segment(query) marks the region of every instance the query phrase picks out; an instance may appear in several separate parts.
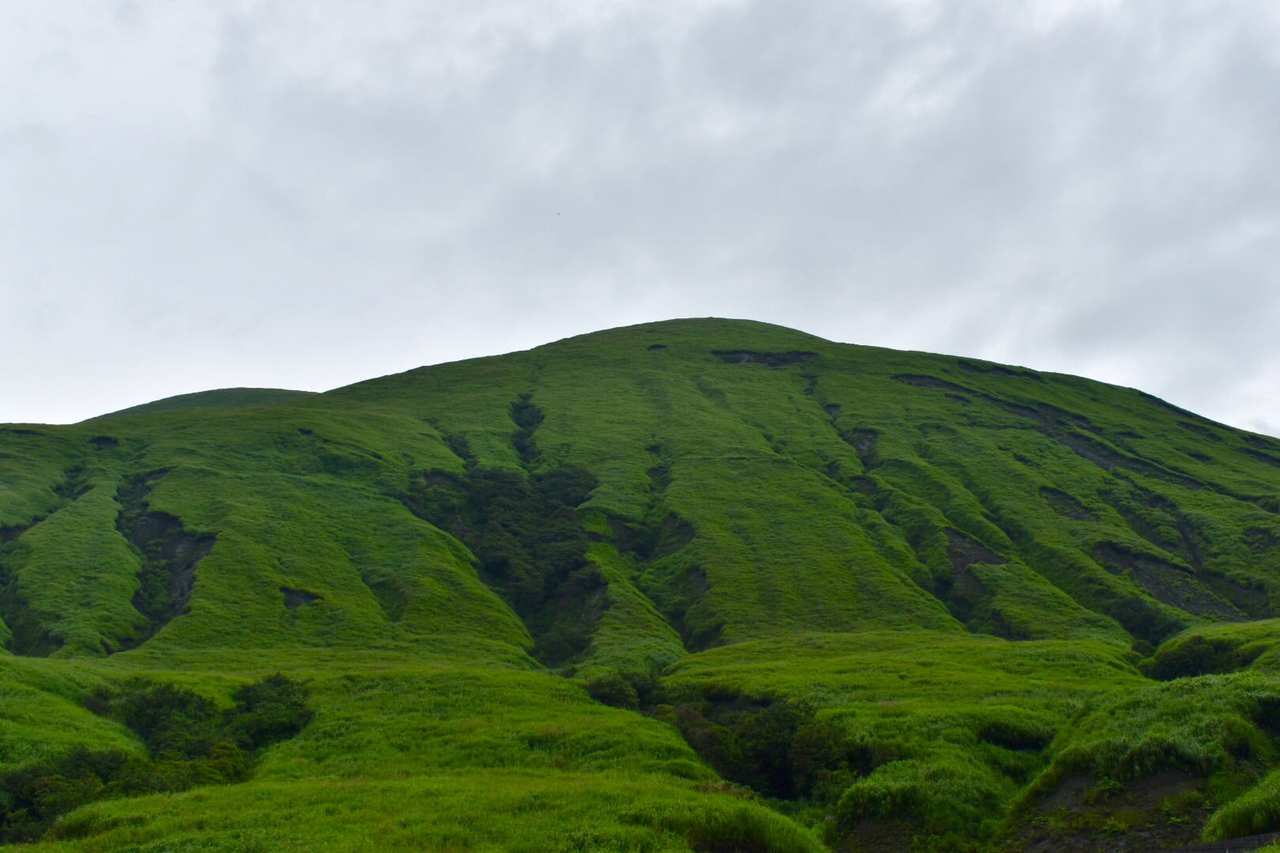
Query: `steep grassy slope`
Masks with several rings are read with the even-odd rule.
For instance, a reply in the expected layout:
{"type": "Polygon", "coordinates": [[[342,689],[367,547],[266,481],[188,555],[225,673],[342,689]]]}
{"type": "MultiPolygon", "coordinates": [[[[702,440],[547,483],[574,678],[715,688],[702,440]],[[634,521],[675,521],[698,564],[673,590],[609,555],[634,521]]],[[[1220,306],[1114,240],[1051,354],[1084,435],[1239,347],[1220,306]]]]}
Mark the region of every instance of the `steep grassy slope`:
{"type": "Polygon", "coordinates": [[[236,686],[279,670],[309,685],[316,717],[299,736],[265,750],[249,782],[87,804],[55,824],[49,838],[93,850],[132,845],[358,847],[374,836],[390,845],[564,849],[820,849],[823,844],[877,848],[1171,843],[1269,828],[1280,689],[1271,661],[1280,601],[1280,441],[1222,427],[1136,391],[965,359],[843,345],[762,323],[689,319],[602,332],[515,354],[425,368],[321,394],[215,392],[147,405],[69,427],[0,426],[0,673],[0,768],[19,768],[81,745],[140,749],[132,733],[83,707],[91,690],[139,675],[186,686],[226,704],[236,686]]]}

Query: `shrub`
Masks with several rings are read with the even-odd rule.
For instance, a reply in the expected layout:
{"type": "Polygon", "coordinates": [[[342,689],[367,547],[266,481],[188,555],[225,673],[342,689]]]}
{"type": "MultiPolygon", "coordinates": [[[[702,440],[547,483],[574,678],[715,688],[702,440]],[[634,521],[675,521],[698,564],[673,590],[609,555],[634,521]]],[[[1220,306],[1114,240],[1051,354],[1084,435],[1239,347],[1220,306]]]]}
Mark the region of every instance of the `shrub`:
{"type": "Polygon", "coordinates": [[[207,754],[215,741],[221,737],[221,713],[212,701],[194,692],[171,684],[134,679],[116,691],[98,690],[85,704],[94,712],[117,719],[137,734],[147,746],[152,755],[191,758],[207,754]]]}
{"type": "Polygon", "coordinates": [[[240,746],[252,750],[261,749],[273,743],[291,738],[300,732],[312,718],[313,714],[307,705],[307,691],[303,685],[278,673],[258,682],[239,688],[234,695],[235,706],[231,712],[231,727],[240,746]]]}
{"type": "Polygon", "coordinates": [[[956,756],[941,755],[928,759],[908,759],[889,762],[849,787],[836,805],[837,833],[847,833],[866,820],[895,820],[907,822],[923,833],[939,836],[954,832],[971,836],[982,834],[979,828],[1002,812],[1003,798],[999,782],[988,769],[956,756]]]}
{"type": "Polygon", "coordinates": [[[118,750],[97,751],[79,748],[61,756],[0,774],[0,842],[38,840],[59,816],[94,800],[159,792],[178,791],[199,785],[230,783],[248,777],[253,751],[297,734],[312,718],[305,687],[280,673],[236,690],[234,707],[222,713],[212,701],[192,691],[170,684],[134,678],[115,689],[96,689],[84,702],[92,712],[116,719],[137,734],[149,750],[150,760],[118,750]]]}
{"type": "Polygon", "coordinates": [[[592,698],[604,704],[616,707],[633,709],[639,707],[640,702],[638,693],[629,680],[616,670],[612,670],[604,674],[593,677],[587,681],[585,687],[592,698]]]}
{"type": "Polygon", "coordinates": [[[833,782],[847,783],[856,773],[868,770],[872,759],[870,751],[852,740],[845,731],[831,721],[817,719],[815,707],[797,701],[755,703],[731,697],[722,703],[684,704],[674,708],[674,722],[688,743],[726,779],[749,787],[766,796],[782,799],[806,798],[831,786],[833,782]]]}
{"type": "Polygon", "coordinates": [[[7,843],[36,840],[57,817],[82,805],[107,796],[117,796],[150,792],[144,760],[125,752],[116,750],[94,751],[78,747],[63,756],[29,765],[0,775],[0,794],[3,804],[0,814],[0,841],[7,843]]]}

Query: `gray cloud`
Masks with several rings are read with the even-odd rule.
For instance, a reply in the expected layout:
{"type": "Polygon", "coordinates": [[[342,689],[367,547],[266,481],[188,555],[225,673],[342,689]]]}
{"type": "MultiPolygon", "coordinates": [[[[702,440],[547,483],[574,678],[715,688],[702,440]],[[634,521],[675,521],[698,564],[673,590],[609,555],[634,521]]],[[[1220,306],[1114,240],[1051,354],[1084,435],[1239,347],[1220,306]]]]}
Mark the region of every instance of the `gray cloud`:
{"type": "Polygon", "coordinates": [[[1138,386],[1232,424],[1273,432],[1280,426],[1280,279],[1280,177],[1273,160],[1280,129],[1280,17],[1267,2],[800,2],[410,2],[205,5],[135,1],[117,6],[13,3],[0,10],[0,224],[0,358],[0,420],[72,420],[167,394],[235,384],[324,388],[425,363],[519,348],[590,329],[675,316],[716,314],[777,321],[839,340],[970,354],[1138,386]]]}

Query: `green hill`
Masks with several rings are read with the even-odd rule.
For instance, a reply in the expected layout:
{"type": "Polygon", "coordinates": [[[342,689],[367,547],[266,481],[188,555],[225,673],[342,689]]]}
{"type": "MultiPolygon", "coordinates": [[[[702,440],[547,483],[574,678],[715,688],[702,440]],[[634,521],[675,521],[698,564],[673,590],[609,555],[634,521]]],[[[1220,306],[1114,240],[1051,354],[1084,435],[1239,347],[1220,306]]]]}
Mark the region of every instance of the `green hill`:
{"type": "Polygon", "coordinates": [[[143,404],[115,412],[105,417],[198,408],[224,408],[268,406],[309,396],[312,392],[277,389],[245,388],[229,388],[182,394],[143,404]]]}
{"type": "Polygon", "coordinates": [[[1132,389],[963,358],[845,345],[754,321],[680,320],[599,332],[504,356],[427,367],[319,394],[238,389],[174,398],[69,426],[0,426],[0,811],[0,838],[83,849],[407,848],[544,850],[1147,849],[1280,830],[1280,581],[1280,441],[1219,425],[1132,389]]]}

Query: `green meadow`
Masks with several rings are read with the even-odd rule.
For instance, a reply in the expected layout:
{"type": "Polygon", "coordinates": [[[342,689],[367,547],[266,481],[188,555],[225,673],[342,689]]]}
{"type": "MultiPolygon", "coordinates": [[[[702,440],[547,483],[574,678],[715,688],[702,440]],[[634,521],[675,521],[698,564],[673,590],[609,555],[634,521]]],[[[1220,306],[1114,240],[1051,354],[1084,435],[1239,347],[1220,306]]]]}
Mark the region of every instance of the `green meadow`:
{"type": "Polygon", "coordinates": [[[746,320],[678,320],[600,332],[513,354],[421,368],[320,394],[245,388],[181,396],[68,426],[0,425],[0,841],[41,849],[102,850],[1152,850],[1280,832],[1280,440],[1219,425],[1136,390],[959,357],[844,345],[746,320]]]}

